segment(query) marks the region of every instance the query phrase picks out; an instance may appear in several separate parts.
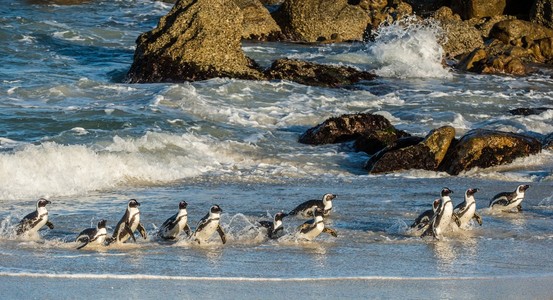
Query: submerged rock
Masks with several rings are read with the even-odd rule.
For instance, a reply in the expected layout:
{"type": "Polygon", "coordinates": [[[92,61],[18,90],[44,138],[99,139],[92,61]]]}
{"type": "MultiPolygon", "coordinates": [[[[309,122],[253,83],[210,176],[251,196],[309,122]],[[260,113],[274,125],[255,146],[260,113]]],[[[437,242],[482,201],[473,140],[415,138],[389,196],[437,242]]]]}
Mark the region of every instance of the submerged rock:
{"type": "Polygon", "coordinates": [[[442,169],[453,175],[457,175],[461,172],[477,167],[484,168],[511,163],[515,158],[523,157],[540,152],[542,147],[540,141],[534,138],[519,134],[480,129],[476,129],[469,132],[458,141],[457,145],[449,151],[445,160],[446,164],[442,165],[442,169]]]}
{"type": "Polygon", "coordinates": [[[331,87],[350,85],[361,80],[371,80],[376,77],[374,74],[351,67],[343,66],[324,65],[308,62],[289,59],[277,59],[269,69],[265,71],[266,78],[274,80],[288,80],[307,85],[331,87]]]}
{"type": "Polygon", "coordinates": [[[520,115],[525,116],[534,115],[538,115],[548,110],[553,110],[553,108],[542,107],[538,107],[536,108],[518,108],[510,110],[508,111],[513,115],[520,115]]]}
{"type": "Polygon", "coordinates": [[[233,1],[215,0],[178,0],[168,14],[160,19],[158,26],[151,31],[142,34],[138,37],[134,60],[128,74],[128,80],[133,83],[156,82],[177,82],[203,80],[218,77],[229,77],[243,79],[263,79],[263,74],[259,71],[255,62],[244,55],[241,46],[243,16],[241,10],[233,1]]]}
{"type": "Polygon", "coordinates": [[[331,118],[316,126],[307,130],[299,139],[300,143],[315,145],[318,145],[343,142],[352,141],[363,135],[368,135],[372,132],[377,131],[388,131],[393,132],[397,131],[393,125],[383,116],[367,113],[361,114],[354,114],[331,118]]]}

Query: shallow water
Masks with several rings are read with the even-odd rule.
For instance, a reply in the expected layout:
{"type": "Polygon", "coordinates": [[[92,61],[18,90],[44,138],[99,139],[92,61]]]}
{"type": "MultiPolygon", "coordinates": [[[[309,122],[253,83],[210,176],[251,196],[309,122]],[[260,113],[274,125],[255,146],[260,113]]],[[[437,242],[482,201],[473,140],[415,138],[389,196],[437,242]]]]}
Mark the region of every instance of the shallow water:
{"type": "MultiPolygon", "coordinates": [[[[310,280],[324,278],[350,281],[379,279],[430,280],[538,278],[551,281],[553,265],[549,252],[553,243],[551,220],[553,213],[552,175],[553,157],[549,150],[507,165],[484,170],[472,170],[454,178],[444,173],[413,170],[385,175],[367,175],[362,167],[368,155],[353,152],[349,144],[313,147],[296,143],[300,133],[330,117],[346,113],[365,112],[383,114],[398,128],[422,136],[435,127],[453,125],[459,136],[473,128],[487,128],[528,134],[540,138],[553,131],[552,110],[533,116],[511,116],[509,108],[552,106],[552,83],[548,69],[524,78],[460,74],[441,66],[442,51],[436,42],[440,30],[435,26],[388,27],[374,43],[313,46],[273,43],[243,43],[247,54],[265,66],[278,57],[286,56],[319,62],[351,65],[380,74],[377,80],[339,89],[314,88],[288,82],[261,82],[221,79],[193,83],[129,85],[122,81],[131,64],[135,37],[155,26],[158,19],[170,9],[170,4],[150,1],[104,1],[68,6],[7,2],[0,6],[0,50],[0,222],[0,273],[3,279],[53,275],[71,278],[138,278],[152,282],[159,280],[222,279],[310,280]],[[409,235],[406,229],[420,212],[428,209],[444,185],[454,190],[453,203],[458,204],[466,188],[478,187],[477,206],[484,219],[483,226],[449,234],[441,242],[409,235]],[[307,199],[318,198],[329,191],[338,195],[332,216],[326,222],[340,234],[336,239],[325,234],[312,242],[300,242],[291,237],[269,242],[256,224],[307,199]],[[206,247],[183,240],[169,244],[154,239],[156,227],[173,214],[180,200],[188,201],[191,228],[215,202],[223,208],[222,224],[229,238],[223,247],[215,237],[206,247]],[[131,197],[141,202],[141,218],[151,238],[115,247],[76,250],[75,236],[105,217],[111,233],[131,197]],[[13,226],[33,208],[38,197],[50,198],[49,212],[56,229],[41,231],[38,240],[22,240],[13,236],[13,226]],[[485,208],[490,198],[498,192],[511,191],[520,183],[530,183],[522,213],[492,214],[485,208]]],[[[285,230],[291,234],[305,220],[293,217],[284,218],[285,230]]]]}

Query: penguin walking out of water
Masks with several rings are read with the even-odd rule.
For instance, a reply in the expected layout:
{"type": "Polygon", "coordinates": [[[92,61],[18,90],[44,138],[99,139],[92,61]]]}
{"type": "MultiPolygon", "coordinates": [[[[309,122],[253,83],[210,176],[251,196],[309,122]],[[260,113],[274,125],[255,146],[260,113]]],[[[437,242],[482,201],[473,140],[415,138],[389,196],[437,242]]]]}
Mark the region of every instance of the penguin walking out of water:
{"type": "Polygon", "coordinates": [[[314,239],[322,233],[327,233],[333,236],[333,237],[337,237],[337,233],[335,230],[328,227],[324,224],[324,211],[319,207],[315,207],[313,210],[313,219],[307,221],[298,227],[298,231],[297,238],[310,241],[314,239]]]}
{"type": "Polygon", "coordinates": [[[422,236],[426,236],[431,235],[437,239],[441,238],[443,233],[448,227],[451,222],[452,218],[457,223],[455,224],[460,225],[458,218],[453,213],[453,205],[450,196],[453,192],[448,187],[442,189],[441,194],[441,198],[434,201],[433,206],[435,210],[431,220],[430,221],[430,225],[426,231],[424,232],[422,236]]]}
{"type": "Polygon", "coordinates": [[[476,206],[474,194],[479,191],[477,188],[470,188],[465,191],[464,201],[458,205],[454,209],[454,214],[458,219],[460,224],[459,227],[462,228],[468,228],[469,223],[473,218],[481,227],[482,223],[482,219],[480,215],[476,211],[476,206]]]}
{"type": "Polygon", "coordinates": [[[128,203],[126,211],[124,215],[118,223],[114,231],[113,235],[110,239],[109,243],[117,242],[122,243],[126,242],[131,237],[136,243],[136,239],[134,235],[134,231],[138,230],[142,237],[146,240],[147,236],[146,231],[144,227],[140,222],[140,212],[138,208],[141,204],[135,199],[131,199],[128,203]]]}
{"type": "Polygon", "coordinates": [[[37,233],[45,225],[49,228],[53,230],[54,226],[48,219],[48,212],[45,205],[52,203],[50,201],[43,198],[40,198],[36,203],[36,209],[34,212],[30,213],[23,218],[19,223],[16,229],[16,233],[17,235],[37,233]]]}
{"type": "Polygon", "coordinates": [[[520,185],[512,192],[503,192],[498,194],[493,197],[489,204],[489,208],[493,210],[506,211],[511,211],[516,208],[518,212],[522,211],[521,203],[524,199],[525,195],[525,191],[531,186],[528,185],[520,185]]]}
{"type": "Polygon", "coordinates": [[[423,232],[427,230],[430,225],[430,222],[435,212],[438,207],[439,199],[437,199],[437,200],[433,202],[433,208],[425,211],[418,216],[410,227],[416,232],[423,232]]]}
{"type": "Polygon", "coordinates": [[[80,249],[88,245],[103,245],[106,240],[107,235],[106,224],[107,220],[102,220],[97,223],[97,228],[88,228],[84,230],[77,236],[76,241],[82,243],[82,244],[76,248],[80,249]]]}
{"type": "Polygon", "coordinates": [[[287,216],[288,215],[282,212],[278,212],[280,213],[275,214],[273,222],[269,221],[259,221],[259,224],[263,227],[267,228],[267,234],[270,239],[277,239],[284,235],[284,229],[282,221],[283,218],[287,216]]]}
{"type": "Polygon", "coordinates": [[[184,231],[189,238],[190,234],[190,229],[188,225],[187,201],[181,201],[179,204],[179,211],[164,222],[160,228],[158,234],[160,237],[166,240],[171,240],[175,239],[184,231]]]}
{"type": "Polygon", "coordinates": [[[313,217],[313,208],[317,207],[321,208],[325,217],[329,215],[333,207],[332,200],[334,200],[337,196],[333,194],[328,193],[324,194],[321,200],[314,200],[316,199],[306,201],[299,205],[291,211],[290,210],[289,215],[300,215],[304,217],[313,217]]]}
{"type": "Polygon", "coordinates": [[[217,205],[213,205],[210,209],[209,213],[204,216],[198,223],[194,233],[191,238],[199,244],[204,243],[212,236],[215,231],[217,231],[220,237],[223,244],[227,243],[226,242],[226,236],[220,224],[220,220],[222,209],[217,205]]]}

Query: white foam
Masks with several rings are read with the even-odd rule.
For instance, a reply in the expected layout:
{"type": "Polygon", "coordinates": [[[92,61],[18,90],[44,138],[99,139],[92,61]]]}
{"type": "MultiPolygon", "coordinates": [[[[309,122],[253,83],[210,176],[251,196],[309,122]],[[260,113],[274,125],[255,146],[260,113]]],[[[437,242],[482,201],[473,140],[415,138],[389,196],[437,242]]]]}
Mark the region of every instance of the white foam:
{"type": "Polygon", "coordinates": [[[422,23],[414,18],[410,18],[397,22],[387,26],[381,26],[378,31],[375,41],[367,45],[367,51],[376,61],[380,66],[376,69],[376,74],[383,77],[414,78],[425,78],[429,77],[442,78],[451,78],[452,76],[447,68],[442,64],[444,52],[439,43],[439,39],[442,34],[442,30],[437,23],[429,22],[422,23]]]}

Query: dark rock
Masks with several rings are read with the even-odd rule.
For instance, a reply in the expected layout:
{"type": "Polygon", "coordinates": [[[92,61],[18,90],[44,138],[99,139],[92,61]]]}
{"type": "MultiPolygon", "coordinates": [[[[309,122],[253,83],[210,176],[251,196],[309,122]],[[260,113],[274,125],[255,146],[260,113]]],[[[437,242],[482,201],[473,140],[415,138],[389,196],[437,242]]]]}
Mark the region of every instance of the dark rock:
{"type": "Polygon", "coordinates": [[[288,80],[307,85],[317,86],[334,87],[349,85],[353,84],[361,80],[371,80],[375,78],[374,74],[356,69],[356,68],[344,66],[322,65],[309,62],[287,59],[277,59],[265,73],[266,77],[273,80],[288,80]]]}
{"type": "MultiPolygon", "coordinates": [[[[376,173],[391,172],[399,170],[420,169],[429,170],[433,171],[437,170],[445,156],[455,136],[455,129],[449,126],[445,126],[440,128],[433,130],[420,142],[414,145],[409,145],[407,142],[408,147],[399,147],[401,143],[387,148],[376,154],[367,161],[365,168],[371,173],[376,173]]],[[[410,139],[409,142],[415,141],[414,139],[410,139]]],[[[398,142],[403,140],[401,138],[398,142]]]]}
{"type": "Polygon", "coordinates": [[[258,40],[278,40],[284,37],[283,36],[280,28],[271,16],[269,12],[259,0],[234,0],[242,12],[244,17],[242,26],[243,28],[242,37],[243,39],[258,40]]]}
{"type": "Polygon", "coordinates": [[[382,150],[387,147],[392,147],[398,144],[398,139],[408,138],[406,137],[412,138],[418,140],[417,143],[421,141],[424,138],[416,137],[411,137],[410,134],[400,130],[392,131],[385,131],[377,130],[365,135],[361,136],[355,140],[354,147],[355,151],[362,151],[370,155],[372,155],[382,150]]]}
{"type": "MultiPolygon", "coordinates": [[[[553,28],[553,1],[549,0],[535,0],[533,5],[530,11],[530,21],[540,24],[549,28],[553,28]]],[[[533,1],[526,1],[531,3],[533,1]]]]}
{"type": "Polygon", "coordinates": [[[449,0],[404,0],[404,2],[412,6],[413,11],[418,15],[425,17],[429,16],[437,10],[443,7],[449,6],[451,1],[449,0]]]}
{"type": "Polygon", "coordinates": [[[299,139],[300,143],[315,145],[338,143],[352,141],[361,136],[368,135],[372,132],[377,131],[382,131],[397,132],[393,125],[383,116],[367,113],[363,113],[361,114],[354,114],[331,118],[316,126],[307,130],[299,139]]]}
{"type": "Polygon", "coordinates": [[[528,156],[540,152],[542,146],[539,140],[534,138],[519,134],[480,129],[470,131],[458,141],[455,147],[451,148],[446,157],[443,164],[440,169],[444,170],[453,175],[457,175],[461,172],[469,170],[476,167],[484,168],[511,163],[516,158],[528,156]]]}
{"type": "Polygon", "coordinates": [[[518,19],[526,20],[530,20],[529,17],[530,19],[531,10],[534,4],[533,1],[510,0],[506,0],[506,7],[504,13],[506,15],[514,16],[518,19]]]}
{"type": "Polygon", "coordinates": [[[506,7],[506,0],[453,0],[451,6],[454,11],[461,16],[464,20],[468,20],[474,18],[478,18],[491,17],[495,16],[502,15],[506,7]]]}
{"type": "Polygon", "coordinates": [[[553,150],[553,133],[550,133],[544,138],[543,143],[543,149],[548,150],[553,150]]]}
{"type": "Polygon", "coordinates": [[[244,55],[241,46],[243,16],[239,8],[233,1],[215,0],[178,0],[168,14],[160,19],[158,26],[154,29],[139,36],[133,62],[128,74],[128,80],[133,83],[154,82],[176,82],[202,80],[217,77],[229,77],[243,79],[264,79],[263,74],[259,71],[255,62],[244,55]]]}
{"type": "Polygon", "coordinates": [[[285,35],[291,40],[304,42],[331,41],[337,42],[354,40],[361,41],[364,33],[370,21],[369,15],[356,2],[356,5],[350,4],[348,0],[285,0],[278,10],[273,15],[285,35]]]}
{"type": "Polygon", "coordinates": [[[548,110],[549,110],[553,109],[553,108],[541,107],[537,107],[539,108],[518,108],[510,110],[508,111],[513,115],[520,115],[525,116],[534,115],[538,115],[548,110]]]}

